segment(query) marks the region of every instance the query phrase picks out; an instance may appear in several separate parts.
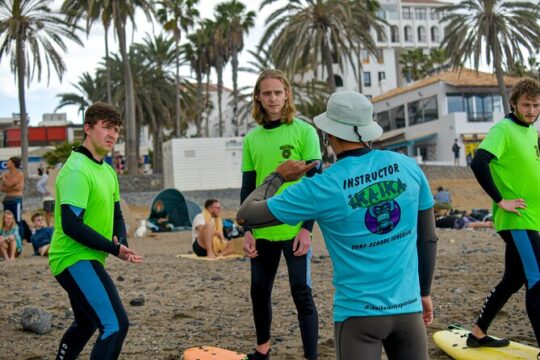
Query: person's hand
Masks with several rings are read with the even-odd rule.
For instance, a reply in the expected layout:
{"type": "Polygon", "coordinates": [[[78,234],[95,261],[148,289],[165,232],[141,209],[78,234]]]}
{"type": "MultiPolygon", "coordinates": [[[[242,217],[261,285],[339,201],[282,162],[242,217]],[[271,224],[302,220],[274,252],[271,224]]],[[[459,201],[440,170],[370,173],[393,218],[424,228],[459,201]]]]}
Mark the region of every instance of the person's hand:
{"type": "Polygon", "coordinates": [[[310,248],[311,244],[311,234],[307,229],[303,228],[301,228],[299,232],[296,236],[293,242],[293,254],[296,256],[301,256],[306,255],[310,248]]]}
{"type": "Polygon", "coordinates": [[[258,254],[256,248],[256,241],[250,231],[246,231],[244,234],[244,240],[243,249],[246,255],[250,258],[254,258],[258,256],[258,254]]]}
{"type": "Polygon", "coordinates": [[[524,199],[520,199],[504,200],[504,199],[497,203],[498,207],[508,212],[514,213],[519,216],[521,216],[520,212],[516,209],[524,209],[528,206],[527,205],[524,199]]]}
{"type": "Polygon", "coordinates": [[[427,295],[429,296],[424,296],[421,298],[423,311],[422,312],[422,316],[425,326],[430,326],[433,321],[434,316],[433,315],[433,307],[432,303],[431,296],[427,295]]]}
{"type": "Polygon", "coordinates": [[[318,165],[320,161],[315,161],[311,163],[306,165],[306,161],[289,160],[280,164],[276,170],[276,172],[280,174],[286,181],[293,181],[298,179],[302,177],[305,173],[318,165]]]}
{"type": "MultiPolygon", "coordinates": [[[[116,256],[122,260],[132,263],[142,263],[143,261],[143,257],[139,255],[136,254],[135,251],[129,248],[124,245],[120,245],[120,250],[118,255],[116,256]]],[[[113,241],[115,244],[119,244],[119,240],[118,240],[117,236],[113,236],[113,241]]]]}
{"type": "Polygon", "coordinates": [[[4,241],[4,237],[0,235],[0,247],[2,245],[4,241]]]}

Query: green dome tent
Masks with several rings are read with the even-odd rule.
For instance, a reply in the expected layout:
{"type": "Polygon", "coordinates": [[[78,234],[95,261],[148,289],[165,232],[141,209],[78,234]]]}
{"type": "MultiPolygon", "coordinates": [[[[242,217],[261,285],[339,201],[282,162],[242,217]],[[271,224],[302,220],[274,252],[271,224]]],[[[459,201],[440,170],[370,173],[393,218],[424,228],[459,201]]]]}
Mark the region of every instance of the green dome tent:
{"type": "Polygon", "coordinates": [[[161,217],[165,212],[168,217],[169,222],[175,231],[182,230],[191,230],[193,218],[202,211],[197,204],[185,198],[179,190],[172,188],[161,190],[161,192],[152,199],[152,205],[149,220],[161,217]],[[160,211],[159,208],[162,202],[164,209],[160,211]],[[157,207],[156,204],[160,204],[157,207]]]}

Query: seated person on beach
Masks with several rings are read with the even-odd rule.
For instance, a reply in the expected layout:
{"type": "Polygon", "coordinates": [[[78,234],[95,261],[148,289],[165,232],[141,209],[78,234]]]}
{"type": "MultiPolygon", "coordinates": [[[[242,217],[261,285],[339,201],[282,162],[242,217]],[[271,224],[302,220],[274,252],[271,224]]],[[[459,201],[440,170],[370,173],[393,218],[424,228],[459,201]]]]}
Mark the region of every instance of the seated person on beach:
{"type": "Polygon", "coordinates": [[[224,236],[223,231],[223,223],[220,216],[221,210],[221,206],[218,200],[214,199],[208,199],[205,203],[202,213],[197,214],[193,220],[192,225],[193,252],[198,256],[204,257],[215,258],[218,256],[225,256],[234,253],[234,247],[232,241],[227,241],[224,236]]]}
{"type": "Polygon", "coordinates": [[[435,203],[434,208],[436,213],[440,212],[440,210],[450,210],[452,207],[452,201],[451,194],[441,186],[439,186],[437,190],[437,193],[433,196],[435,203]]]}
{"type": "Polygon", "coordinates": [[[154,204],[149,217],[148,222],[148,226],[152,231],[157,232],[165,232],[172,231],[174,227],[173,224],[169,223],[169,216],[165,208],[164,204],[161,200],[157,200],[154,204]]]}
{"type": "Polygon", "coordinates": [[[22,241],[19,232],[17,224],[16,225],[14,214],[9,210],[5,210],[3,216],[2,222],[2,226],[0,229],[0,251],[4,259],[12,261],[22,252],[22,241]]]}
{"type": "Polygon", "coordinates": [[[462,214],[454,215],[450,215],[440,216],[436,218],[436,227],[439,228],[462,229],[479,229],[484,228],[493,229],[494,227],[492,221],[479,221],[473,217],[469,216],[466,211],[462,214]]]}
{"type": "Polygon", "coordinates": [[[34,227],[34,230],[31,236],[31,240],[34,251],[34,255],[48,256],[49,248],[53,233],[53,227],[45,227],[45,219],[43,215],[39,212],[34,214],[31,219],[34,227]]]}

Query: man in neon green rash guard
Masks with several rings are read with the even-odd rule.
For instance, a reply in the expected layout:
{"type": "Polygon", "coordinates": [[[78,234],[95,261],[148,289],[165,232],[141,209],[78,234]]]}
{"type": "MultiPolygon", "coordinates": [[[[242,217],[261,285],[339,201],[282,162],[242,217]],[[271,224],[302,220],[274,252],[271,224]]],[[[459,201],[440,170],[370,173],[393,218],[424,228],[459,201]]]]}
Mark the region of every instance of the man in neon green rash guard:
{"type": "MultiPolygon", "coordinates": [[[[245,234],[244,250],[251,259],[251,294],[257,341],[255,352],[248,355],[248,359],[265,360],[270,358],[270,333],[272,317],[271,302],[271,293],[282,252],[286,260],[293,299],[297,309],[305,359],[317,359],[318,323],[318,313],[312,297],[310,270],[311,248],[311,232],[314,222],[307,221],[294,226],[281,225],[249,230],[245,234]]],[[[282,72],[275,70],[268,70],[261,73],[256,83],[253,95],[253,105],[252,116],[259,125],[248,133],[244,139],[243,150],[241,202],[281,163],[288,160],[304,160],[310,163],[321,159],[319,140],[315,128],[303,121],[294,117],[295,113],[292,90],[289,81],[282,72]]],[[[312,176],[320,170],[320,166],[313,169],[307,176],[312,176]]],[[[278,191],[281,192],[293,183],[287,183],[278,191]]]]}

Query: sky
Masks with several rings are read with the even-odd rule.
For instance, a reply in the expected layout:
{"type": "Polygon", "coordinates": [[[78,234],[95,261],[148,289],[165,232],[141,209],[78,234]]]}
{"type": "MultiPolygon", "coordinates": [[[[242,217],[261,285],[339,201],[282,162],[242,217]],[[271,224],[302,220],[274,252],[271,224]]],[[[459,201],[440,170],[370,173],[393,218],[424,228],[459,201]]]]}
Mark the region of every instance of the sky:
{"type": "MultiPolygon", "coordinates": [[[[101,23],[94,23],[88,37],[84,32],[78,33],[84,48],[66,39],[68,51],[63,57],[67,68],[61,83],[51,67],[50,83],[47,83],[47,76],[45,66],[42,70],[42,77],[39,83],[36,76],[26,91],[26,104],[31,126],[36,126],[42,119],[42,113],[52,113],[60,102],[56,95],[60,93],[78,92],[72,84],[76,84],[82,73],[88,72],[93,75],[95,69],[104,57],[104,31],[101,23]]],[[[18,95],[16,79],[11,72],[8,58],[3,58],[0,62],[0,117],[10,117],[12,113],[19,113],[18,95]]],[[[264,31],[264,24],[265,20],[272,10],[279,6],[280,2],[259,11],[260,0],[244,1],[248,10],[254,10],[257,15],[255,25],[245,39],[244,50],[240,57],[240,67],[252,58],[246,50],[254,50],[264,31]]],[[[137,27],[135,32],[129,30],[127,38],[132,39],[136,42],[144,38],[146,33],[159,33],[164,32],[159,24],[151,25],[143,14],[137,13],[136,23],[137,27]]],[[[202,18],[213,18],[214,7],[224,0],[200,0],[198,8],[202,18]]],[[[81,114],[77,114],[77,106],[62,107],[58,112],[66,112],[68,120],[77,123],[81,123],[81,114]]],[[[239,77],[239,86],[253,84],[257,78],[253,75],[244,74],[239,77]]],[[[232,88],[231,68],[229,63],[224,72],[224,83],[226,87],[232,88]]],[[[111,30],[109,36],[109,44],[110,52],[120,52],[111,30]]],[[[59,9],[63,0],[53,0],[50,7],[53,11],[59,9]]],[[[183,67],[180,72],[181,76],[191,76],[189,67],[183,67]]],[[[216,81],[215,74],[212,74],[214,83],[216,81]]]]}

